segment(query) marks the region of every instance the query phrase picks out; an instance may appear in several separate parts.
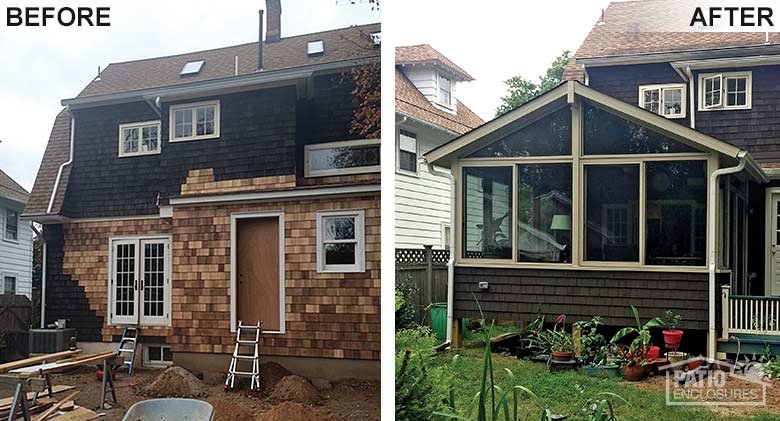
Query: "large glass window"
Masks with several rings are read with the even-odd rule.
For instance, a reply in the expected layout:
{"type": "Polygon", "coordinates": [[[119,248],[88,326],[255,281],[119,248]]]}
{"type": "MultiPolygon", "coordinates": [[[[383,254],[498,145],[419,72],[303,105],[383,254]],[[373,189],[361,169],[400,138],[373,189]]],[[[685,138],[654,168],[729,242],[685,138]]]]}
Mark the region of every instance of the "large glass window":
{"type": "Polygon", "coordinates": [[[585,260],[590,261],[612,261],[639,262],[639,164],[628,164],[626,165],[591,165],[585,167],[585,260]]]}
{"type": "Polygon", "coordinates": [[[517,261],[522,262],[571,263],[572,167],[571,163],[557,163],[555,164],[518,164],[517,207],[517,261]]]}
{"type": "Polygon", "coordinates": [[[363,139],[357,140],[343,141],[306,145],[304,150],[305,160],[304,173],[306,177],[333,176],[338,175],[372,173],[380,172],[380,146],[379,139],[363,139]]]}
{"type": "Polygon", "coordinates": [[[471,155],[471,157],[511,157],[571,155],[572,148],[571,127],[572,120],[570,107],[566,106],[508,135],[471,155]]]}
{"type": "Polygon", "coordinates": [[[584,125],[584,155],[639,154],[666,153],[693,153],[699,151],[678,141],[592,105],[584,102],[583,107],[584,125]]]}
{"type": "Polygon", "coordinates": [[[706,161],[667,161],[667,162],[646,162],[646,264],[655,265],[690,266],[703,266],[705,257],[706,197],[706,161]]]}
{"type": "Polygon", "coordinates": [[[512,218],[512,167],[470,167],[463,170],[463,217],[464,225],[463,230],[464,258],[503,259],[512,259],[512,235],[511,230],[512,218]]]}

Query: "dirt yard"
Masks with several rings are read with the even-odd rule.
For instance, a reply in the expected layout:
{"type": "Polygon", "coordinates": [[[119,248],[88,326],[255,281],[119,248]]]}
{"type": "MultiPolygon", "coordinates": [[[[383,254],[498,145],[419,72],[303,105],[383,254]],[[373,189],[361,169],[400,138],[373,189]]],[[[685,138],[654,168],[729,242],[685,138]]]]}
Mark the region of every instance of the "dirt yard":
{"type": "MultiPolygon", "coordinates": [[[[215,420],[251,420],[310,421],[315,419],[332,420],[378,420],[380,416],[380,389],[379,382],[355,380],[345,380],[333,383],[315,381],[316,387],[296,376],[288,377],[290,373],[280,366],[270,363],[261,367],[262,391],[254,393],[249,392],[247,383],[237,383],[235,390],[228,392],[223,391],[223,373],[202,373],[202,384],[198,384],[198,393],[205,390],[206,396],[201,398],[215,406],[215,420]],[[276,384],[283,383],[274,394],[276,384]],[[297,392],[296,387],[302,391],[297,392]]],[[[53,384],[74,385],[80,390],[74,403],[106,415],[101,420],[120,420],[133,403],[149,398],[141,394],[147,394],[161,384],[175,384],[164,378],[155,385],[150,385],[164,370],[138,369],[132,377],[125,372],[118,373],[115,381],[119,403],[115,409],[98,411],[100,386],[93,369],[80,368],[76,371],[53,376],[53,384]]],[[[177,395],[177,391],[171,391],[172,396],[177,395]]]]}

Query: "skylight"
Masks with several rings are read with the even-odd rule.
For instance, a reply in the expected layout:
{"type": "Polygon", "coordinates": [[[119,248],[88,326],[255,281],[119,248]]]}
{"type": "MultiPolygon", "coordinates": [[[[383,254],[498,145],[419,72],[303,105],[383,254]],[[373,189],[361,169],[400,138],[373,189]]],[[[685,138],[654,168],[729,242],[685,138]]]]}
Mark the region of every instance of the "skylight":
{"type": "Polygon", "coordinates": [[[198,74],[201,70],[202,67],[206,60],[200,60],[188,62],[184,65],[180,73],[180,76],[191,75],[198,74]]]}
{"type": "Polygon", "coordinates": [[[311,55],[315,55],[324,53],[324,41],[322,40],[315,40],[317,41],[312,41],[308,42],[307,50],[307,54],[311,56],[311,55]]]}
{"type": "Polygon", "coordinates": [[[377,47],[381,45],[381,32],[374,32],[370,34],[370,35],[372,39],[374,47],[377,47]]]}

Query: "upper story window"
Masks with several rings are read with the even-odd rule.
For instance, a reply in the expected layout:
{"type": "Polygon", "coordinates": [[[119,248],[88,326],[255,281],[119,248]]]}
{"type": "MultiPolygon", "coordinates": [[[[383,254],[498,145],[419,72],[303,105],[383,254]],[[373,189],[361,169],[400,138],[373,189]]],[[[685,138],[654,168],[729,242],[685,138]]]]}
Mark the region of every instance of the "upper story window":
{"type": "Polygon", "coordinates": [[[684,118],[686,114],[686,88],[684,84],[664,84],[662,85],[648,85],[640,86],[639,91],[639,106],[647,110],[669,118],[684,118]]]}
{"type": "Polygon", "coordinates": [[[220,135],[220,101],[209,101],[205,102],[188,104],[179,104],[170,107],[170,129],[170,142],[218,138],[220,135]]]}
{"type": "Polygon", "coordinates": [[[439,75],[438,80],[438,95],[439,103],[444,106],[451,107],[452,103],[452,82],[449,78],[439,75]]]}
{"type": "Polygon", "coordinates": [[[402,129],[399,136],[398,153],[398,169],[407,172],[417,174],[418,143],[416,134],[402,129]]]}
{"type": "Polygon", "coordinates": [[[305,160],[304,176],[309,177],[370,173],[380,172],[380,139],[363,139],[357,140],[334,142],[306,145],[304,150],[305,160]]]}
{"type": "Polygon", "coordinates": [[[16,293],[16,277],[12,276],[4,276],[3,283],[3,294],[10,295],[15,295],[16,293]]]}
{"type": "Polygon", "coordinates": [[[160,154],[160,121],[150,121],[146,122],[123,124],[119,126],[119,156],[122,157],[153,154],[160,154]]]}
{"type": "Polygon", "coordinates": [[[18,238],[18,212],[14,210],[10,209],[5,209],[5,221],[4,238],[7,240],[11,240],[16,241],[18,238]]]}
{"type": "Polygon", "coordinates": [[[711,73],[699,75],[699,110],[736,109],[750,109],[752,106],[752,72],[745,72],[711,73]]]}

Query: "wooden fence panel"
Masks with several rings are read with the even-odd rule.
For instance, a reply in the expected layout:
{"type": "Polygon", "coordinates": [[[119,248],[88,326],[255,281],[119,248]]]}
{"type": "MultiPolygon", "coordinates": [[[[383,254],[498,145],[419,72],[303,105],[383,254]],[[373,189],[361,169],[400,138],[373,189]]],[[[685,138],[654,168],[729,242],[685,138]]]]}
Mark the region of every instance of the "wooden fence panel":
{"type": "Polygon", "coordinates": [[[447,250],[436,250],[428,249],[396,249],[396,286],[406,283],[411,283],[415,285],[416,292],[412,298],[415,305],[415,320],[421,324],[430,324],[430,314],[427,307],[432,303],[446,303],[447,297],[447,287],[448,269],[446,265],[449,254],[447,250]]]}
{"type": "Polygon", "coordinates": [[[23,295],[5,295],[0,295],[0,335],[3,347],[0,353],[0,361],[5,362],[27,357],[29,349],[29,345],[28,340],[32,317],[32,304],[29,298],[23,295]]]}

